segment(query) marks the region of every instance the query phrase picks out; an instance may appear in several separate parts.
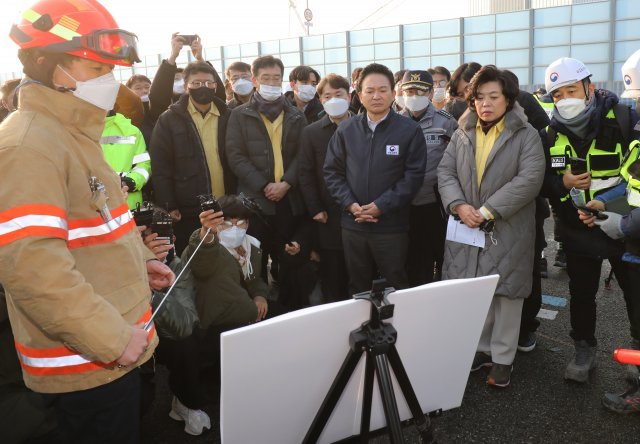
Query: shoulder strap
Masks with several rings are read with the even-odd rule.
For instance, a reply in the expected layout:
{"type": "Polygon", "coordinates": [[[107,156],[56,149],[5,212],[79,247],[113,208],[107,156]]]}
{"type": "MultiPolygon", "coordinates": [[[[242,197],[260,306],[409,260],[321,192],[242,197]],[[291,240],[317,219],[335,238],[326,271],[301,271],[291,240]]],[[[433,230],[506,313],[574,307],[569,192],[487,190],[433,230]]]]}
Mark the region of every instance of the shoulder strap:
{"type": "Polygon", "coordinates": [[[632,140],[631,136],[630,125],[630,108],[623,104],[619,103],[615,105],[613,109],[615,116],[616,121],[619,127],[622,134],[623,142],[623,149],[627,149],[632,140]]]}
{"type": "Polygon", "coordinates": [[[546,130],[547,142],[547,148],[549,148],[555,145],[557,133],[555,129],[550,125],[548,125],[546,130]]]}

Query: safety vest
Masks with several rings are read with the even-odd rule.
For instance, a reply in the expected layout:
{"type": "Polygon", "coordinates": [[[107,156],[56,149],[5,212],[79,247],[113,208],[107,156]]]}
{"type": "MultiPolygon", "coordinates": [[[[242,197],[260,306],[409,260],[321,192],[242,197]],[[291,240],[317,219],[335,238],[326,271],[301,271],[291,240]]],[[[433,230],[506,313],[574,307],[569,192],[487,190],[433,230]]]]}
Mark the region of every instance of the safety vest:
{"type": "MultiPolygon", "coordinates": [[[[46,349],[27,347],[16,340],[15,343],[16,350],[21,366],[26,373],[36,376],[63,375],[77,374],[95,370],[112,368],[116,366],[117,362],[105,363],[93,361],[75,351],[68,347],[62,347],[46,349]]],[[[146,323],[151,319],[152,313],[151,306],[139,320],[137,323],[146,323]]],[[[152,323],[148,333],[148,337],[150,344],[155,334],[155,327],[152,323]]]]}
{"type": "MultiPolygon", "coordinates": [[[[594,196],[619,184],[622,179],[620,175],[625,150],[619,141],[610,149],[604,149],[596,147],[597,137],[592,142],[586,155],[587,171],[591,172],[591,182],[589,190],[584,193],[586,202],[592,200],[594,196]]],[[[569,157],[579,157],[566,135],[557,132],[555,143],[550,149],[551,167],[558,175],[562,175],[567,171],[570,161],[569,157]]],[[[610,110],[604,118],[611,120],[616,124],[614,111],[610,110]]],[[[571,198],[568,193],[560,199],[563,202],[571,198]]]]}
{"type": "Polygon", "coordinates": [[[128,194],[127,203],[130,209],[135,209],[137,203],[142,203],[142,194],[140,190],[148,182],[151,172],[151,166],[150,157],[142,134],[139,129],[132,124],[130,120],[121,114],[117,114],[106,118],[104,130],[100,141],[106,161],[119,175],[131,178],[136,183],[136,191],[129,190],[128,194]]]}
{"type": "Polygon", "coordinates": [[[640,207],[640,179],[629,176],[628,170],[631,165],[632,164],[640,159],[640,141],[637,140],[632,142],[629,148],[629,151],[624,162],[620,175],[627,181],[627,201],[630,206],[634,208],[640,207]]]}
{"type": "Polygon", "coordinates": [[[533,96],[540,105],[548,115],[549,119],[551,119],[555,105],[551,102],[545,102],[540,99],[536,94],[532,94],[533,96]]]}

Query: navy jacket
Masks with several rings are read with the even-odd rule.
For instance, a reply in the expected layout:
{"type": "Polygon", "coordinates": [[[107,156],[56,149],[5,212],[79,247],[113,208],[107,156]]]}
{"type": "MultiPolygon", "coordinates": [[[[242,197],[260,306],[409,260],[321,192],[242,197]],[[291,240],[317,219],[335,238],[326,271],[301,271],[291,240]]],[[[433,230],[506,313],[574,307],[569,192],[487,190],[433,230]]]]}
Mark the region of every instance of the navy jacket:
{"type": "Polygon", "coordinates": [[[375,133],[371,131],[368,125],[366,112],[352,118],[340,125],[330,141],[324,167],[325,180],[330,193],[344,211],[342,218],[342,227],[351,230],[384,233],[395,233],[407,231],[409,224],[409,209],[411,201],[423,183],[426,163],[427,147],[421,128],[417,123],[390,110],[389,114],[376,128],[375,133]],[[374,202],[382,213],[377,223],[357,223],[347,209],[353,202],[363,205],[374,202]]]}

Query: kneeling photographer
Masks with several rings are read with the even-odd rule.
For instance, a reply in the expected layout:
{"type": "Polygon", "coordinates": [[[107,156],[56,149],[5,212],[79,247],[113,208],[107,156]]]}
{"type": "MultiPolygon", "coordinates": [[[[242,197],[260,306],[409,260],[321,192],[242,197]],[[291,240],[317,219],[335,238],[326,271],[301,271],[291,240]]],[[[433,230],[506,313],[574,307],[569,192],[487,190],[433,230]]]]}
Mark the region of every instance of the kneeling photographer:
{"type": "Polygon", "coordinates": [[[261,277],[262,255],[259,241],[246,233],[252,212],[244,206],[242,199],[234,194],[220,198],[219,203],[222,211],[208,210],[199,214],[202,228],[194,232],[183,254],[183,259],[191,256],[202,239],[207,236],[190,265],[195,280],[196,296],[196,305],[201,328],[208,330],[214,329],[220,332],[242,326],[281,314],[285,311],[274,301],[267,301],[268,285],[261,277]]]}

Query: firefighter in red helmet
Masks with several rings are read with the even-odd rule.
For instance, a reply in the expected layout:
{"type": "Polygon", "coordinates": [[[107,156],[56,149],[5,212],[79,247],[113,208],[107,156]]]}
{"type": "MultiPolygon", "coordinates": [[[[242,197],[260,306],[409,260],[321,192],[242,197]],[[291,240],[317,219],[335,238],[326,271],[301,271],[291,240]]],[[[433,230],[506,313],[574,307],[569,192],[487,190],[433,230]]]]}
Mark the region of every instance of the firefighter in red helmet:
{"type": "Polygon", "coordinates": [[[150,287],[160,289],[171,284],[175,276],[144,247],[120,188],[120,179],[106,163],[99,142],[107,110],[112,110],[120,84],[111,73],[115,64],[129,66],[138,59],[135,34],[120,30],[110,13],[95,0],[42,0],[25,10],[19,23],[13,26],[9,35],[20,47],[18,54],[26,76],[20,87],[18,110],[0,126],[0,169],[4,179],[0,192],[0,280],[5,288],[9,315],[26,386],[48,398],[56,410],[63,442],[137,442],[139,438],[139,376],[136,368],[150,358],[158,341],[154,329],[141,327],[150,319],[150,287]]]}

